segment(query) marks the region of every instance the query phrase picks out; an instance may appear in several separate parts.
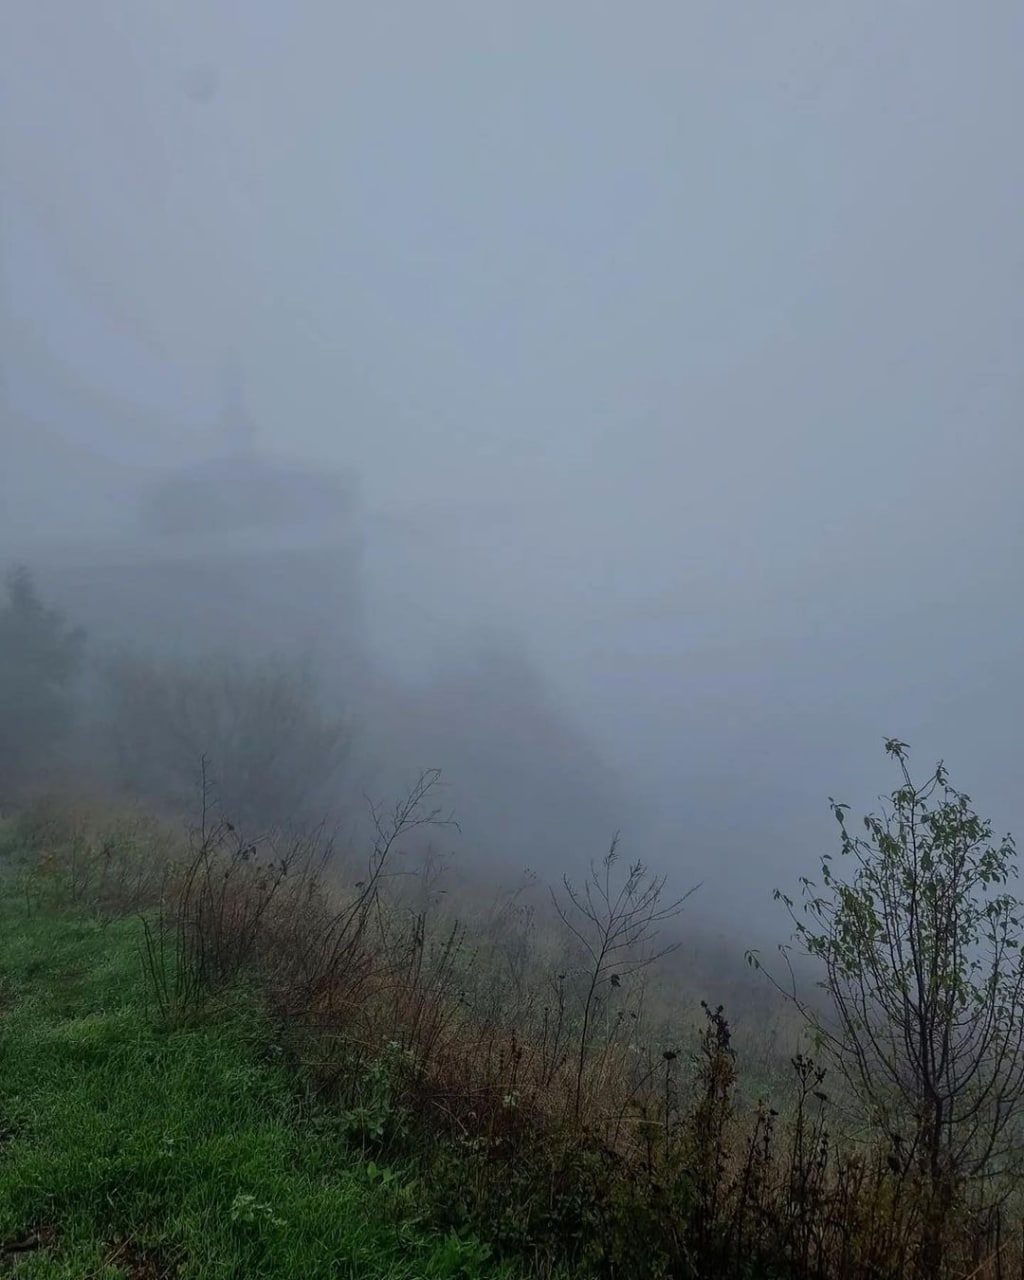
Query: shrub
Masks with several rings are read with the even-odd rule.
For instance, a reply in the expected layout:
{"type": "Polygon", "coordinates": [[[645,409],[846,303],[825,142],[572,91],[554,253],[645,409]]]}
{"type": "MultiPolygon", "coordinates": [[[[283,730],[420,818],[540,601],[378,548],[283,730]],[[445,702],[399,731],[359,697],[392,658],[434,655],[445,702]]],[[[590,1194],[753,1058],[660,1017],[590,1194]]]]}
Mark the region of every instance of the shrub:
{"type": "Polygon", "coordinates": [[[202,784],[208,808],[215,807],[249,832],[316,822],[335,799],[351,745],[351,728],[345,717],[325,707],[311,669],[301,663],[280,661],[257,664],[227,658],[198,661],[156,661],[125,653],[109,665],[106,674],[110,742],[116,781],[121,787],[183,813],[194,809],[200,758],[206,762],[202,784]]]}

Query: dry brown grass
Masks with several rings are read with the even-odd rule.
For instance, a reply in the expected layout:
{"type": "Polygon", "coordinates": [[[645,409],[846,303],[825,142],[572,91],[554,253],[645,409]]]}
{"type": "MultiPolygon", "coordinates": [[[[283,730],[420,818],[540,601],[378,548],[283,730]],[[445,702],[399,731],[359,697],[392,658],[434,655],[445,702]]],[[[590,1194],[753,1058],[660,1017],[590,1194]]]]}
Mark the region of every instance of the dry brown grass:
{"type": "Polygon", "coordinates": [[[248,843],[227,823],[207,821],[186,841],[179,828],[132,810],[48,803],[23,816],[19,838],[33,850],[32,892],[104,915],[139,912],[147,919],[148,961],[160,1007],[168,1019],[190,1017],[242,979],[258,981],[284,1041],[311,1090],[346,1114],[364,1116],[359,1141],[419,1158],[445,1211],[490,1232],[500,1248],[531,1255],[541,1271],[561,1256],[595,1274],[811,1280],[998,1280],[1022,1274],[1021,1229],[1008,1212],[979,1215],[962,1188],[955,1212],[936,1228],[926,1186],[896,1162],[891,1144],[877,1134],[855,1145],[843,1136],[822,1068],[800,1053],[792,1058],[787,1106],[742,1107],[731,1030],[720,1008],[704,1009],[702,1034],[693,1057],[663,1040],[663,1012],[652,1018],[649,973],[641,967],[614,985],[603,971],[597,989],[570,931],[557,947],[547,917],[541,946],[529,942],[539,917],[517,889],[474,907],[467,925],[389,870],[406,836],[432,820],[428,785],[378,822],[378,841],[352,879],[326,875],[322,848],[310,838],[248,843]],[[942,1274],[923,1275],[919,1243],[938,1228],[943,1233],[942,1274]]]}

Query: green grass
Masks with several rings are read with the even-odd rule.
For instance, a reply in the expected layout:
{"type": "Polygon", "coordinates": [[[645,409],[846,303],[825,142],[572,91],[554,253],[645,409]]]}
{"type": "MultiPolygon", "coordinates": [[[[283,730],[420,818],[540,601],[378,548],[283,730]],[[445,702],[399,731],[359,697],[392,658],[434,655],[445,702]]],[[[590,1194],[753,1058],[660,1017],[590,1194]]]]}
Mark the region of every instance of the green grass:
{"type": "Polygon", "coordinates": [[[0,909],[0,1272],[26,1278],[203,1277],[373,1278],[512,1277],[524,1274],[491,1258],[481,1243],[432,1229],[416,1179],[408,1169],[380,1169],[344,1148],[323,1116],[300,1104],[295,1080],[277,1057],[259,1013],[243,1003],[194,1029],[167,1031],[154,1018],[140,964],[138,922],[125,919],[103,926],[62,914],[33,913],[9,893],[0,909]],[[8,1246],[36,1235],[38,1246],[13,1253],[8,1246]]]}

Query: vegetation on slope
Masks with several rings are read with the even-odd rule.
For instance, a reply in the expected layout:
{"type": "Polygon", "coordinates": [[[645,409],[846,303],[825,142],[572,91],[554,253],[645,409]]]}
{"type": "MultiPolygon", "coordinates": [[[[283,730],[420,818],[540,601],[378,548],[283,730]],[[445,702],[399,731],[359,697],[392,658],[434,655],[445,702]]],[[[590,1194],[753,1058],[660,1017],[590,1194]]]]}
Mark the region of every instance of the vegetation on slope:
{"type": "MultiPolygon", "coordinates": [[[[869,885],[828,870],[836,911],[812,895],[805,944],[836,968],[852,1019],[829,1030],[826,1001],[801,1008],[821,1034],[821,1059],[794,1045],[789,1086],[746,1106],[729,1024],[722,1008],[706,1006],[699,1042],[673,1041],[649,1011],[658,925],[676,911],[641,865],[620,866],[614,851],[579,884],[567,882],[543,928],[512,901],[469,929],[440,914],[421,876],[389,878],[404,835],[432,822],[429,775],[392,812],[376,811],[378,838],[366,865],[326,879],[318,843],[308,837],[254,844],[210,811],[186,841],[151,820],[41,805],[13,822],[12,843],[28,855],[24,868],[7,876],[1,971],[4,978],[0,1239],[24,1275],[286,1275],[663,1277],[679,1280],[995,1280],[1019,1265],[1017,1183],[1006,1164],[987,1164],[986,1132],[1013,1147],[1014,1062],[1000,1019],[1014,1032],[1020,1012],[984,974],[963,927],[950,951],[934,927],[943,906],[1015,943],[1016,921],[1005,886],[1011,845],[990,846],[990,831],[939,773],[937,807],[907,781],[896,793],[895,828],[867,823],[868,840],[845,846],[856,868],[891,872],[876,917],[869,885]],[[844,1060],[862,1026],[853,1000],[876,1012],[879,975],[908,1022],[889,1021],[907,1057],[873,1057],[870,1045],[844,1060]],[[940,1014],[953,990],[964,1032],[957,1062],[984,1046],[971,1075],[957,1068],[952,1108],[936,1075],[912,1077],[949,1039],[940,1014]],[[917,956],[937,967],[930,987],[895,966],[855,967],[856,955],[890,945],[909,920],[917,956]],[[925,913],[904,911],[897,889],[915,869],[896,856],[916,848],[925,913]],[[885,1070],[898,1072],[902,1093],[885,1088],[885,1070]],[[964,1020],[981,1010],[980,1040],[964,1020]],[[941,895],[956,873],[962,897],[941,895]],[[934,1139],[937,1100],[945,1126],[934,1139]]],[[[998,971],[1018,972],[1019,951],[997,950],[998,971]]]]}
{"type": "Polygon", "coordinates": [[[669,930],[684,905],[642,862],[623,863],[616,849],[550,889],[546,910],[517,889],[483,907],[460,885],[445,899],[429,836],[449,821],[433,804],[439,775],[427,772],[394,807],[370,806],[368,851],[334,850],[314,826],[273,820],[272,812],[303,811],[298,774],[345,746],[342,722],[322,719],[313,686],[291,680],[176,680],[132,666],[122,709],[136,719],[143,683],[152,695],[125,742],[125,758],[155,772],[139,794],[159,807],[171,744],[183,769],[198,741],[215,738],[214,768],[241,785],[227,788],[202,756],[201,818],[190,833],[122,807],[105,812],[56,799],[29,805],[26,777],[44,778],[74,728],[80,637],[15,574],[0,618],[0,786],[11,811],[6,843],[27,862],[3,878],[3,1077],[0,1084],[0,1244],[23,1274],[221,1274],[500,1275],[673,1278],[679,1280],[996,1280],[1020,1270],[1024,1133],[1024,916],[1011,837],[999,840],[940,765],[921,784],[912,778],[905,743],[885,744],[899,772],[896,790],[858,831],[838,802],[839,850],[785,904],[813,999],[787,968],[772,979],[800,1026],[774,1028],[792,1056],[743,1057],[721,1005],[702,1002],[696,1031],[679,997],[723,991],[722,975],[686,973],[669,930]]]}
{"type": "Polygon", "coordinates": [[[170,1029],[156,1021],[140,962],[142,931],[137,918],[103,921],[26,903],[9,882],[0,925],[2,1068],[0,1072],[0,1269],[35,1278],[280,1277],[427,1278],[519,1275],[520,1271],[492,1260],[486,1244],[430,1223],[427,1197],[411,1169],[367,1161],[338,1141],[338,1124],[299,1091],[262,1012],[241,992],[190,1027],[170,1029]]]}

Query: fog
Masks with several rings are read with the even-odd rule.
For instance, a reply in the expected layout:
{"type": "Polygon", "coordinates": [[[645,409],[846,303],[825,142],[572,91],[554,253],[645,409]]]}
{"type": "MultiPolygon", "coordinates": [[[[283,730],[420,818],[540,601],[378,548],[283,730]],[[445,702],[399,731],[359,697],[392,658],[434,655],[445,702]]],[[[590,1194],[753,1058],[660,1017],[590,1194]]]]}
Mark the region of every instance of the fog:
{"type": "Polygon", "coordinates": [[[865,807],[893,781],[880,744],[898,734],[924,770],[939,756],[998,828],[1021,828],[1020,756],[1024,433],[1024,148],[1024,10],[1009,0],[775,3],[339,4],[333,1],[7,0],[0,17],[3,385],[0,538],[4,560],[25,560],[91,634],[179,645],[211,629],[219,643],[313,646],[363,724],[382,781],[419,766],[443,768],[463,824],[459,857],[499,857],[544,871],[579,865],[622,827],[625,849],[701,890],[690,911],[747,936],[783,925],[770,899],[835,843],[828,795],[865,807]],[[278,523],[247,517],[213,532],[201,520],[231,490],[249,513],[266,510],[255,463],[293,468],[301,495],[335,478],[346,527],[312,535],[322,559],[295,570],[278,523]],[[164,536],[139,522],[164,482],[179,496],[177,543],[195,564],[231,552],[252,558],[263,595],[245,605],[149,568],[164,536]],[[110,609],[112,573],[126,612],[110,609]]]}

